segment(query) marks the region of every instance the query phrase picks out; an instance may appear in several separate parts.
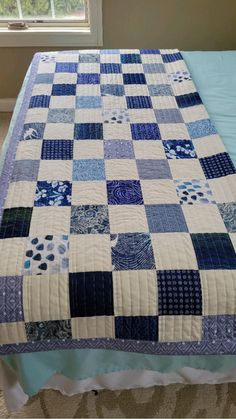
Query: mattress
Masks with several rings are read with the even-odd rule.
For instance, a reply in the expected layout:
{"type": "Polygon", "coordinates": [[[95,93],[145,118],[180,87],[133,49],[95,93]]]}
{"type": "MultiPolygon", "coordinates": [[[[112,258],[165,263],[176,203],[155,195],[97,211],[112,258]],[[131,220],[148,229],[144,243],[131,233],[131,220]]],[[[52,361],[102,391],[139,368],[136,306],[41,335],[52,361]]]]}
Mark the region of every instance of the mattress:
{"type": "MultiPolygon", "coordinates": [[[[91,350],[91,356],[94,360],[94,366],[93,371],[89,371],[78,372],[77,379],[113,371],[131,368],[137,368],[147,369],[147,367],[154,370],[168,371],[187,366],[194,366],[197,368],[202,368],[217,371],[217,368],[228,368],[229,364],[234,362],[234,356],[224,356],[224,361],[216,355],[209,357],[201,357],[193,356],[172,358],[161,357],[157,360],[155,356],[149,355],[130,354],[109,351],[109,363],[102,363],[103,366],[101,370],[101,358],[99,363],[96,361],[97,357],[102,357],[107,360],[108,352],[100,350],[91,350]]],[[[233,147],[233,136],[229,137],[229,132],[223,128],[222,122],[224,118],[216,118],[220,111],[219,105],[224,106],[220,100],[215,101],[215,91],[211,87],[211,83],[207,83],[208,89],[204,86],[201,91],[201,76],[206,73],[206,68],[217,70],[213,65],[209,63],[209,57],[211,62],[215,60],[223,62],[222,66],[217,66],[218,71],[223,71],[228,66],[224,63],[228,59],[233,61],[234,54],[220,53],[219,55],[191,53],[185,53],[184,57],[190,69],[191,62],[193,62],[191,70],[193,77],[203,101],[207,108],[212,119],[215,123],[219,132],[221,131],[221,135],[229,152],[232,150],[232,159],[234,154],[233,147]],[[202,72],[202,67],[205,67],[205,73],[202,72]],[[207,95],[212,99],[207,101],[207,95]],[[217,102],[218,109],[214,108],[217,102]]],[[[5,357],[5,361],[9,363],[15,369],[22,368],[23,364],[30,360],[32,366],[36,365],[42,354],[24,354],[5,357]]],[[[35,393],[42,384],[52,373],[52,368],[47,366],[46,356],[50,357],[51,353],[44,352],[44,364],[40,363],[41,367],[45,364],[45,369],[40,378],[40,382],[34,384],[34,390],[30,381],[30,375],[28,375],[29,382],[28,383],[27,394],[35,393]]],[[[63,351],[53,357],[55,364],[54,368],[57,368],[57,361],[61,366],[62,358],[65,362],[65,367],[62,372],[67,376],[66,365],[68,366],[68,358],[72,355],[71,351],[63,351]]],[[[218,79],[217,90],[220,85],[219,80],[224,80],[221,93],[224,100],[228,100],[227,90],[225,86],[227,78],[217,74],[218,79]]],[[[81,355],[80,361],[82,366],[87,354],[82,351],[76,350],[73,354],[75,356],[81,355]]],[[[27,367],[24,366],[22,372],[24,371],[24,378],[27,378],[27,367]]],[[[231,113],[232,118],[230,119],[231,127],[236,123],[231,113]]],[[[22,96],[20,96],[18,102],[15,113],[16,114],[22,96]]],[[[210,74],[209,78],[213,84],[214,76],[210,74]]],[[[229,121],[225,124],[229,127],[229,121]]],[[[81,366],[78,361],[79,370],[81,366]]],[[[221,97],[218,90],[217,94],[221,97]]],[[[227,119],[229,115],[227,110],[227,119]]],[[[5,146],[7,149],[7,141],[5,146]]]]}

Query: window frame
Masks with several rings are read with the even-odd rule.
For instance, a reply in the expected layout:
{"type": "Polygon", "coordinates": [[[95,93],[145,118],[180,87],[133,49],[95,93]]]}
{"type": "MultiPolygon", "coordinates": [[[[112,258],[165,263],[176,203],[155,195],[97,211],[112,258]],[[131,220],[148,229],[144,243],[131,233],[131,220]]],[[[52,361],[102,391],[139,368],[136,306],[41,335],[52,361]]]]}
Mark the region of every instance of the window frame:
{"type": "MultiPolygon", "coordinates": [[[[11,30],[7,28],[8,22],[12,22],[13,20],[0,21],[0,47],[78,47],[102,46],[103,42],[102,17],[102,0],[88,0],[88,22],[73,21],[69,20],[64,22],[60,20],[54,21],[33,22],[29,20],[30,24],[29,29],[25,30],[11,30]]],[[[26,22],[28,20],[22,20],[26,22]]]]}

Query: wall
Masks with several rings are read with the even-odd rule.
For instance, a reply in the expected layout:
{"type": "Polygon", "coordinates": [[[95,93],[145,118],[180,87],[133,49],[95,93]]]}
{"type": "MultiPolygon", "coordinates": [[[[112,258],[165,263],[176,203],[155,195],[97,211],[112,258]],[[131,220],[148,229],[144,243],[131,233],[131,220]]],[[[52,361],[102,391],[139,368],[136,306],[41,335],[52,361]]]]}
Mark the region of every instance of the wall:
{"type": "MultiPolygon", "coordinates": [[[[103,0],[104,48],[142,48],[146,47],[161,48],[178,48],[182,50],[217,50],[236,49],[236,27],[235,23],[236,9],[236,0],[103,0]]],[[[43,48],[0,48],[0,98],[12,98],[16,97],[22,82],[25,73],[34,53],[38,50],[47,50],[43,48]]]]}

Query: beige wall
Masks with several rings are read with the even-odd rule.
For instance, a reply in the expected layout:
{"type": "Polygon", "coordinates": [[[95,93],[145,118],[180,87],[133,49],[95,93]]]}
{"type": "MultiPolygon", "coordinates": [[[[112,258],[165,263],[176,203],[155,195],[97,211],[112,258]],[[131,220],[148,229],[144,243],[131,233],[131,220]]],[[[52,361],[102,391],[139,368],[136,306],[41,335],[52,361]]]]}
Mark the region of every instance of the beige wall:
{"type": "MultiPolygon", "coordinates": [[[[103,0],[104,48],[141,48],[145,47],[162,48],[178,48],[182,50],[223,50],[236,49],[236,27],[235,23],[236,11],[236,0],[103,0]]],[[[38,50],[47,50],[43,48],[0,48],[0,98],[9,97],[16,97],[22,82],[25,73],[34,53],[38,50]]]]}

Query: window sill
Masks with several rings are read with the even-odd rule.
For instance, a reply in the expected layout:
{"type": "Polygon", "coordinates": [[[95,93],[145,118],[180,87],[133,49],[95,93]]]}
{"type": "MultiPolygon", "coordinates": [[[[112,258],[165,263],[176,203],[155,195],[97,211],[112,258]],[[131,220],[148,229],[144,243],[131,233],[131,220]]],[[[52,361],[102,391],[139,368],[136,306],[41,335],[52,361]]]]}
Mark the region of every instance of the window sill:
{"type": "Polygon", "coordinates": [[[30,28],[26,30],[9,30],[5,28],[0,28],[0,47],[20,47],[43,46],[69,47],[70,46],[76,47],[91,46],[102,46],[102,31],[91,31],[90,28],[79,28],[73,27],[67,28],[63,27],[59,28],[45,28],[30,28]]]}

